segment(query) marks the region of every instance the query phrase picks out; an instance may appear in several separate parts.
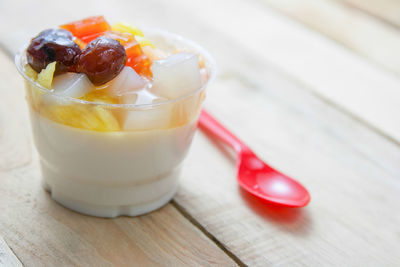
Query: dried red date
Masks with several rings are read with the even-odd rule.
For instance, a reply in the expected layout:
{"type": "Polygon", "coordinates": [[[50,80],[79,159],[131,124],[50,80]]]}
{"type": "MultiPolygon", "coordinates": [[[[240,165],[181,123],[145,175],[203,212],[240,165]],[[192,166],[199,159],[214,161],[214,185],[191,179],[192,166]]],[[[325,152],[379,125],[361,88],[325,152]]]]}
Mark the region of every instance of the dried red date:
{"type": "Polygon", "coordinates": [[[57,74],[69,71],[71,67],[75,64],[77,57],[81,51],[78,45],[73,41],[73,37],[71,33],[62,29],[49,29],[43,31],[37,36],[33,38],[27,50],[27,59],[29,64],[35,71],[39,72],[52,62],[57,61],[56,68],[56,74],[57,74]]]}
{"type": "Polygon", "coordinates": [[[77,60],[76,71],[86,74],[93,84],[98,85],[104,84],[117,76],[122,70],[125,65],[127,57],[124,47],[117,41],[113,39],[105,37],[99,37],[88,44],[82,51],[77,60]]]}
{"type": "Polygon", "coordinates": [[[73,37],[72,33],[67,30],[63,29],[46,29],[48,30],[44,30],[37,35],[40,36],[46,36],[50,37],[51,36],[55,38],[55,37],[66,38],[72,40],[73,40],[74,37],[73,37]]]}

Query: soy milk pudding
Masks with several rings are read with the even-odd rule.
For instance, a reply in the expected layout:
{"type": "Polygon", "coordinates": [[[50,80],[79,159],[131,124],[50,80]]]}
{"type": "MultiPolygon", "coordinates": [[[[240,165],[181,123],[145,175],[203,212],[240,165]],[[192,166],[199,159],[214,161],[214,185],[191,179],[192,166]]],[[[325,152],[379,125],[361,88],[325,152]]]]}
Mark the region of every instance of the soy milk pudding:
{"type": "Polygon", "coordinates": [[[113,217],[121,215],[135,216],[155,210],[168,202],[177,190],[180,170],[193,138],[202,103],[205,97],[205,88],[214,75],[213,60],[206,51],[194,43],[181,37],[161,30],[147,29],[143,31],[133,26],[122,23],[110,24],[100,15],[63,25],[58,29],[45,30],[31,40],[30,44],[16,56],[16,64],[25,81],[34,141],[40,156],[43,186],[51,193],[52,198],[64,206],[85,214],[104,217],[113,217]]]}

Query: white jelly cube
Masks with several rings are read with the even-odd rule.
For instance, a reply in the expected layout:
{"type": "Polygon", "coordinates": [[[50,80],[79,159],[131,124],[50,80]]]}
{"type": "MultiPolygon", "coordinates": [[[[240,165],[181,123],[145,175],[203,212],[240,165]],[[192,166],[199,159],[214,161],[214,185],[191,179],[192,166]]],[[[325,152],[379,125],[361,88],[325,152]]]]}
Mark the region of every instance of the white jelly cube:
{"type": "Polygon", "coordinates": [[[130,67],[124,67],[122,71],[118,74],[119,75],[115,78],[107,85],[106,90],[109,95],[113,97],[116,97],[131,93],[135,91],[143,89],[146,85],[146,80],[139,75],[130,67]]]}
{"type": "Polygon", "coordinates": [[[55,93],[59,95],[71,97],[76,98],[80,98],[94,89],[94,87],[90,81],[85,74],[79,73],[66,73],[54,77],[52,87],[55,93]]]}
{"type": "Polygon", "coordinates": [[[152,92],[160,96],[170,99],[177,98],[199,89],[201,86],[201,80],[198,63],[198,58],[196,55],[188,53],[179,53],[170,56],[162,60],[154,61],[151,67],[153,75],[153,83],[151,89],[152,92]]]}
{"type": "MultiPolygon", "coordinates": [[[[172,115],[172,104],[162,105],[162,106],[149,109],[142,109],[126,110],[122,116],[123,126],[123,130],[136,130],[157,129],[168,128],[170,124],[172,115]]],[[[147,104],[151,104],[167,100],[157,96],[146,90],[141,90],[131,94],[124,95],[121,99],[122,103],[129,104],[135,104],[140,105],[147,104]]]]}
{"type": "Polygon", "coordinates": [[[83,96],[91,91],[95,88],[85,74],[77,73],[66,73],[54,77],[52,84],[52,91],[56,94],[52,94],[49,90],[49,92],[42,95],[42,103],[46,105],[68,105],[72,104],[71,100],[64,98],[66,97],[79,98],[83,96]]]}

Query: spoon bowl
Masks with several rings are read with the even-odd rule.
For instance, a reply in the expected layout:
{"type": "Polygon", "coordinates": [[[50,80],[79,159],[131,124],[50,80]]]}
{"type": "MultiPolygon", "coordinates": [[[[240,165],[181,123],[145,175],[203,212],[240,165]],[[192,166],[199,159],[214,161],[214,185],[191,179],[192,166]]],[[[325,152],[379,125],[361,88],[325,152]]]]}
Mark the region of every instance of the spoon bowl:
{"type": "Polygon", "coordinates": [[[268,165],[255,155],[252,151],[248,150],[243,152],[239,158],[238,163],[238,169],[237,178],[240,186],[253,195],[266,201],[281,205],[293,207],[302,207],[307,205],[310,200],[310,196],[307,190],[298,182],[274,169],[268,165]]]}
{"type": "Polygon", "coordinates": [[[281,173],[270,166],[254,154],[251,149],[236,137],[223,126],[207,112],[203,110],[199,119],[199,126],[203,129],[234,149],[238,156],[237,166],[238,166],[237,178],[240,186],[249,193],[261,199],[277,205],[292,207],[304,207],[310,202],[310,195],[305,187],[295,180],[281,173]]]}

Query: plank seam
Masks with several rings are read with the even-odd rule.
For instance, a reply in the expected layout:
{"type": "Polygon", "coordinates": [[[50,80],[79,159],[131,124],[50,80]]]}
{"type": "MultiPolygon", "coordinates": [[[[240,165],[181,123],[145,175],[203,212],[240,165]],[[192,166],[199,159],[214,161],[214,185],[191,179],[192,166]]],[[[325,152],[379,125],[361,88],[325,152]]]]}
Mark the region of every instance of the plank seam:
{"type": "Polygon", "coordinates": [[[352,9],[357,10],[375,19],[380,22],[385,24],[390,27],[391,27],[396,30],[400,30],[400,26],[393,22],[379,15],[377,15],[371,12],[364,8],[358,6],[354,4],[350,3],[346,1],[340,1],[342,5],[352,9]]]}
{"type": "Polygon", "coordinates": [[[182,206],[175,201],[176,200],[172,198],[171,203],[190,223],[198,229],[207,237],[213,242],[229,257],[239,266],[248,266],[239,258],[232,252],[227,248],[224,245],[221,241],[220,241],[213,235],[204,227],[182,206]]]}
{"type": "Polygon", "coordinates": [[[11,251],[13,254],[21,264],[23,266],[25,266],[21,260],[15,252],[13,248],[9,245],[5,239],[3,237],[3,239],[5,243],[11,251]]]}

